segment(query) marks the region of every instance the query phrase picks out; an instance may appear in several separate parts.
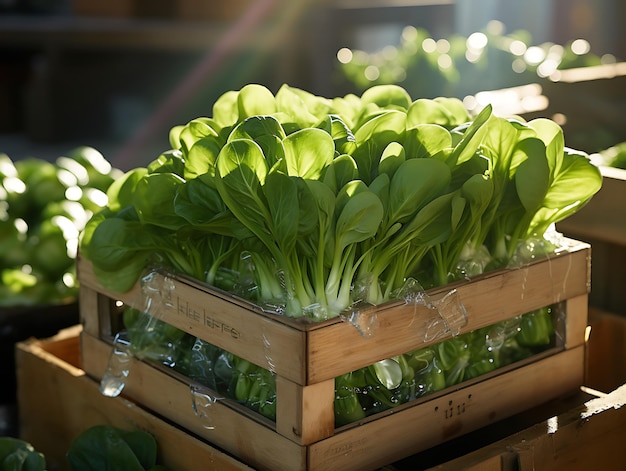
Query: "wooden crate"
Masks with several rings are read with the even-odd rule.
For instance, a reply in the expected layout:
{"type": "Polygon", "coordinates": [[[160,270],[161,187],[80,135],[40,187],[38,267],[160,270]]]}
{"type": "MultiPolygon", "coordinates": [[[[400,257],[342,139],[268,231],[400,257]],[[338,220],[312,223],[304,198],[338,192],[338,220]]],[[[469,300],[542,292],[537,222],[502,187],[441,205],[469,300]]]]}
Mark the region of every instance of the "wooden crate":
{"type": "MultiPolygon", "coordinates": [[[[125,395],[225,449],[258,469],[360,469],[375,469],[402,457],[433,446],[577,389],[584,380],[584,336],[587,320],[587,297],[590,285],[590,245],[570,240],[568,248],[548,259],[536,261],[518,269],[495,271],[468,282],[459,282],[427,293],[434,298],[456,292],[467,312],[467,322],[460,333],[468,332],[555,303],[564,303],[565,319],[562,345],[549,355],[509,368],[377,415],[369,420],[334,430],[334,377],[438,341],[425,339],[427,324],[433,314],[430,308],[398,301],[360,312],[362,316],[370,316],[376,325],[373,337],[363,336],[349,323],[337,319],[314,324],[265,313],[245,302],[187,279],[173,277],[174,289],[162,293],[161,320],[256,364],[276,372],[277,415],[275,424],[246,413],[226,400],[218,401],[210,408],[209,424],[194,414],[189,384],[158,367],[133,359],[124,390],[125,395]]],[[[81,337],[82,368],[98,380],[105,374],[112,349],[111,304],[117,301],[136,306],[142,295],[138,286],[126,294],[108,292],[98,283],[88,262],[79,258],[78,266],[81,289],[80,307],[84,330],[81,337]]]]}
{"type": "Polygon", "coordinates": [[[590,294],[590,305],[599,309],[621,315],[626,315],[626,291],[623,287],[626,282],[626,276],[623,268],[626,263],[626,200],[624,196],[626,192],[626,170],[607,167],[600,167],[603,178],[603,185],[599,192],[591,199],[589,203],[572,216],[557,224],[557,229],[567,236],[590,243],[593,247],[594,251],[592,270],[593,288],[590,294]]]}
{"type": "Polygon", "coordinates": [[[590,333],[587,350],[585,385],[601,392],[608,393],[616,389],[622,385],[626,384],[626,317],[610,312],[603,311],[592,307],[589,312],[589,319],[590,333]]]}
{"type": "Polygon", "coordinates": [[[605,396],[593,398],[565,412],[555,415],[528,428],[500,440],[492,444],[458,458],[428,469],[432,471],[560,471],[565,469],[569,471],[586,471],[591,469],[614,470],[621,470],[626,459],[626,448],[622,445],[626,439],[626,384],[605,396]]]}
{"type": "Polygon", "coordinates": [[[587,342],[587,352],[585,388],[588,394],[577,395],[574,404],[567,408],[558,410],[554,409],[542,419],[516,430],[512,426],[510,432],[488,444],[458,457],[427,468],[427,471],[559,471],[565,469],[569,471],[586,471],[590,469],[621,470],[626,459],[626,450],[623,446],[626,435],[626,349],[624,341],[626,337],[626,317],[592,308],[589,313],[590,335],[587,342]]]}
{"type": "Polygon", "coordinates": [[[602,174],[602,187],[587,204],[576,213],[557,224],[558,229],[566,234],[571,233],[585,238],[596,239],[604,242],[626,246],[626,216],[626,201],[623,196],[626,192],[626,170],[608,167],[599,167],[602,174]]]}
{"type": "Polygon", "coordinates": [[[220,450],[192,436],[133,402],[121,397],[111,398],[103,396],[99,390],[99,384],[79,368],[79,333],[83,327],[77,326],[60,332],[57,336],[43,340],[31,339],[18,343],[16,352],[18,380],[19,436],[45,455],[49,471],[67,470],[66,453],[74,439],[87,428],[96,425],[108,425],[130,430],[143,430],[152,434],[158,443],[158,461],[169,469],[181,471],[198,469],[198,463],[202,463],[202,469],[220,471],[251,470],[248,466],[220,450]]]}

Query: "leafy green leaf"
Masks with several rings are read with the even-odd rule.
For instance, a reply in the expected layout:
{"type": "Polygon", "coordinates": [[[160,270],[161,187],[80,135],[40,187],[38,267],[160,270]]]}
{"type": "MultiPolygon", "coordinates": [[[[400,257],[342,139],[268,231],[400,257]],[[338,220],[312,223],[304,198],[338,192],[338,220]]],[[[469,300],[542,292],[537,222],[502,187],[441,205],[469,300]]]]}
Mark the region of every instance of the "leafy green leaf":
{"type": "Polygon", "coordinates": [[[291,134],[283,140],[283,144],[285,151],[285,158],[288,174],[292,176],[298,176],[307,179],[319,179],[325,169],[334,160],[334,142],[329,134],[322,130],[315,128],[311,128],[298,131],[291,134]]]}
{"type": "Polygon", "coordinates": [[[275,98],[271,91],[262,85],[256,84],[247,84],[239,92],[237,98],[238,116],[238,120],[242,121],[246,118],[257,115],[266,115],[276,113],[276,105],[275,98]]]}

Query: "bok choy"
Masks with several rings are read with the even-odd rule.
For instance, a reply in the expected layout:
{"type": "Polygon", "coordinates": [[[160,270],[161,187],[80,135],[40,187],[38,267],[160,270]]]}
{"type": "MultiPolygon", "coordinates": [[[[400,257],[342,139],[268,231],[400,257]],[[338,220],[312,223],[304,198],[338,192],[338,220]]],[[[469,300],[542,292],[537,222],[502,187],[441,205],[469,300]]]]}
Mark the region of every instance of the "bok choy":
{"type": "Polygon", "coordinates": [[[213,106],[211,117],[200,117],[170,130],[170,148],[144,168],[131,169],[108,189],[109,206],[94,216],[81,235],[81,254],[92,262],[102,285],[119,293],[130,289],[147,266],[158,265],[234,292],[277,312],[320,320],[334,317],[356,302],[379,304],[389,300],[411,278],[417,279],[422,287],[433,287],[489,270],[550,253],[555,248],[548,235],[553,224],[579,210],[601,187],[601,175],[585,154],[566,148],[561,127],[548,119],[525,120],[495,116],[489,106],[472,118],[456,98],[412,99],[404,89],[393,84],[373,87],[359,96],[324,98],[284,84],[275,94],[261,85],[251,84],[221,96],[213,106]]]}

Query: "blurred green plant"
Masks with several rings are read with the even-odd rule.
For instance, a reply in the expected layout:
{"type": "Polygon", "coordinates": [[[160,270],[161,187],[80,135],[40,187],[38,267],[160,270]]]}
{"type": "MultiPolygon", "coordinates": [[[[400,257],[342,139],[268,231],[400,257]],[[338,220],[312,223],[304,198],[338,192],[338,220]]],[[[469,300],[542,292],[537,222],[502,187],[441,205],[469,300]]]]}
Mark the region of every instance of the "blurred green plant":
{"type": "Polygon", "coordinates": [[[14,161],[7,154],[0,154],[0,307],[9,307],[60,304],[76,298],[78,287],[75,270],[75,263],[79,234],[94,212],[98,212],[107,202],[106,189],[122,172],[111,167],[110,163],[96,150],[90,147],[79,147],[51,162],[40,158],[30,157],[14,161]]]}
{"type": "Polygon", "coordinates": [[[600,166],[606,166],[626,170],[626,141],[624,142],[620,142],[610,147],[601,150],[590,156],[593,162],[600,166]]]}
{"type": "Polygon", "coordinates": [[[466,37],[456,34],[446,38],[436,39],[425,29],[407,25],[403,30],[399,44],[387,45],[374,52],[345,48],[338,51],[337,56],[340,70],[345,78],[359,89],[364,90],[374,85],[389,84],[399,84],[415,97],[432,98],[438,96],[463,98],[484,90],[491,90],[527,84],[553,75],[564,69],[597,65],[607,62],[615,62],[615,57],[608,55],[601,57],[591,52],[590,43],[583,39],[573,40],[564,45],[547,42],[533,46],[531,34],[525,30],[519,30],[506,34],[504,24],[493,20],[483,30],[475,32],[466,37]]]}

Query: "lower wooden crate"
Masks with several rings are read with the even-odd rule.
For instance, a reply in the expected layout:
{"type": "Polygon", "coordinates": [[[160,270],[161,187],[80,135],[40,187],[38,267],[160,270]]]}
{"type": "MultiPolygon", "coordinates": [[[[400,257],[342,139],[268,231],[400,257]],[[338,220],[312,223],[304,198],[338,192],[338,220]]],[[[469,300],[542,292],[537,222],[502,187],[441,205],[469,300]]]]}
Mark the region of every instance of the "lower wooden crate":
{"type": "MultiPolygon", "coordinates": [[[[189,384],[171,376],[159,368],[132,358],[123,393],[130,399],[162,414],[185,429],[229,452],[257,469],[272,470],[373,470],[399,459],[475,430],[576,390],[583,384],[584,345],[579,345],[482,381],[459,387],[439,396],[395,410],[357,426],[336,432],[333,436],[308,445],[300,445],[277,433],[273,424],[258,420],[234,408],[226,401],[217,401],[209,408],[206,419],[198,417],[193,408],[189,384]]],[[[108,362],[113,346],[84,332],[81,337],[82,364],[86,370],[97,373],[95,377],[102,378],[108,366],[108,362]]]]}
{"type": "Polygon", "coordinates": [[[586,400],[567,409],[549,415],[543,420],[457,458],[428,468],[428,471],[560,471],[565,469],[569,471],[586,471],[591,469],[614,470],[623,470],[626,462],[626,448],[622,445],[626,439],[626,343],[626,317],[592,308],[589,313],[590,334],[587,342],[585,387],[591,394],[586,400]]]}
{"type": "MultiPolygon", "coordinates": [[[[157,438],[161,462],[176,471],[196,470],[200,462],[204,470],[249,470],[253,469],[193,435],[181,430],[125,398],[107,398],[100,394],[97,382],[90,378],[79,367],[79,327],[74,327],[50,339],[25,341],[18,345],[19,400],[22,436],[45,454],[51,471],[64,470],[64,455],[74,437],[91,425],[108,424],[131,429],[147,430],[157,438]]],[[[626,459],[626,449],[621,445],[626,437],[626,385],[603,397],[579,391],[536,408],[526,410],[514,417],[475,431],[441,446],[412,455],[403,461],[385,465],[385,471],[423,470],[439,471],[547,471],[556,470],[581,471],[590,469],[619,470],[626,459]]],[[[616,371],[626,378],[626,370],[619,367],[619,359],[614,355],[623,349],[623,345],[611,330],[599,328],[593,333],[594,327],[608,322],[622,332],[626,332],[626,319],[593,311],[590,323],[593,331],[588,343],[588,371],[597,367],[616,371]]],[[[407,435],[422,424],[417,420],[413,427],[406,429],[407,435]]],[[[375,443],[369,444],[380,452],[382,447],[375,443]]],[[[549,369],[553,375],[557,365],[549,369]]]]}
{"type": "Polygon", "coordinates": [[[591,307],[589,311],[589,320],[590,332],[587,350],[585,385],[601,392],[606,393],[611,392],[626,383],[626,316],[591,307]]]}
{"type": "Polygon", "coordinates": [[[565,412],[548,418],[527,429],[513,434],[490,445],[429,469],[429,471],[561,471],[587,471],[593,469],[623,471],[626,460],[626,448],[622,445],[626,439],[626,384],[605,396],[593,398],[565,412]]]}
{"type": "Polygon", "coordinates": [[[196,438],[131,401],[122,397],[113,398],[105,397],[100,393],[99,384],[79,368],[79,333],[83,329],[78,326],[60,332],[57,336],[44,340],[30,339],[18,344],[16,352],[18,387],[19,436],[45,455],[49,471],[67,470],[65,454],[74,439],[92,425],[109,425],[131,430],[143,430],[152,434],[157,441],[159,456],[158,461],[169,469],[180,471],[198,469],[198,464],[202,463],[201,469],[220,471],[250,470],[250,467],[222,451],[196,438]]]}

